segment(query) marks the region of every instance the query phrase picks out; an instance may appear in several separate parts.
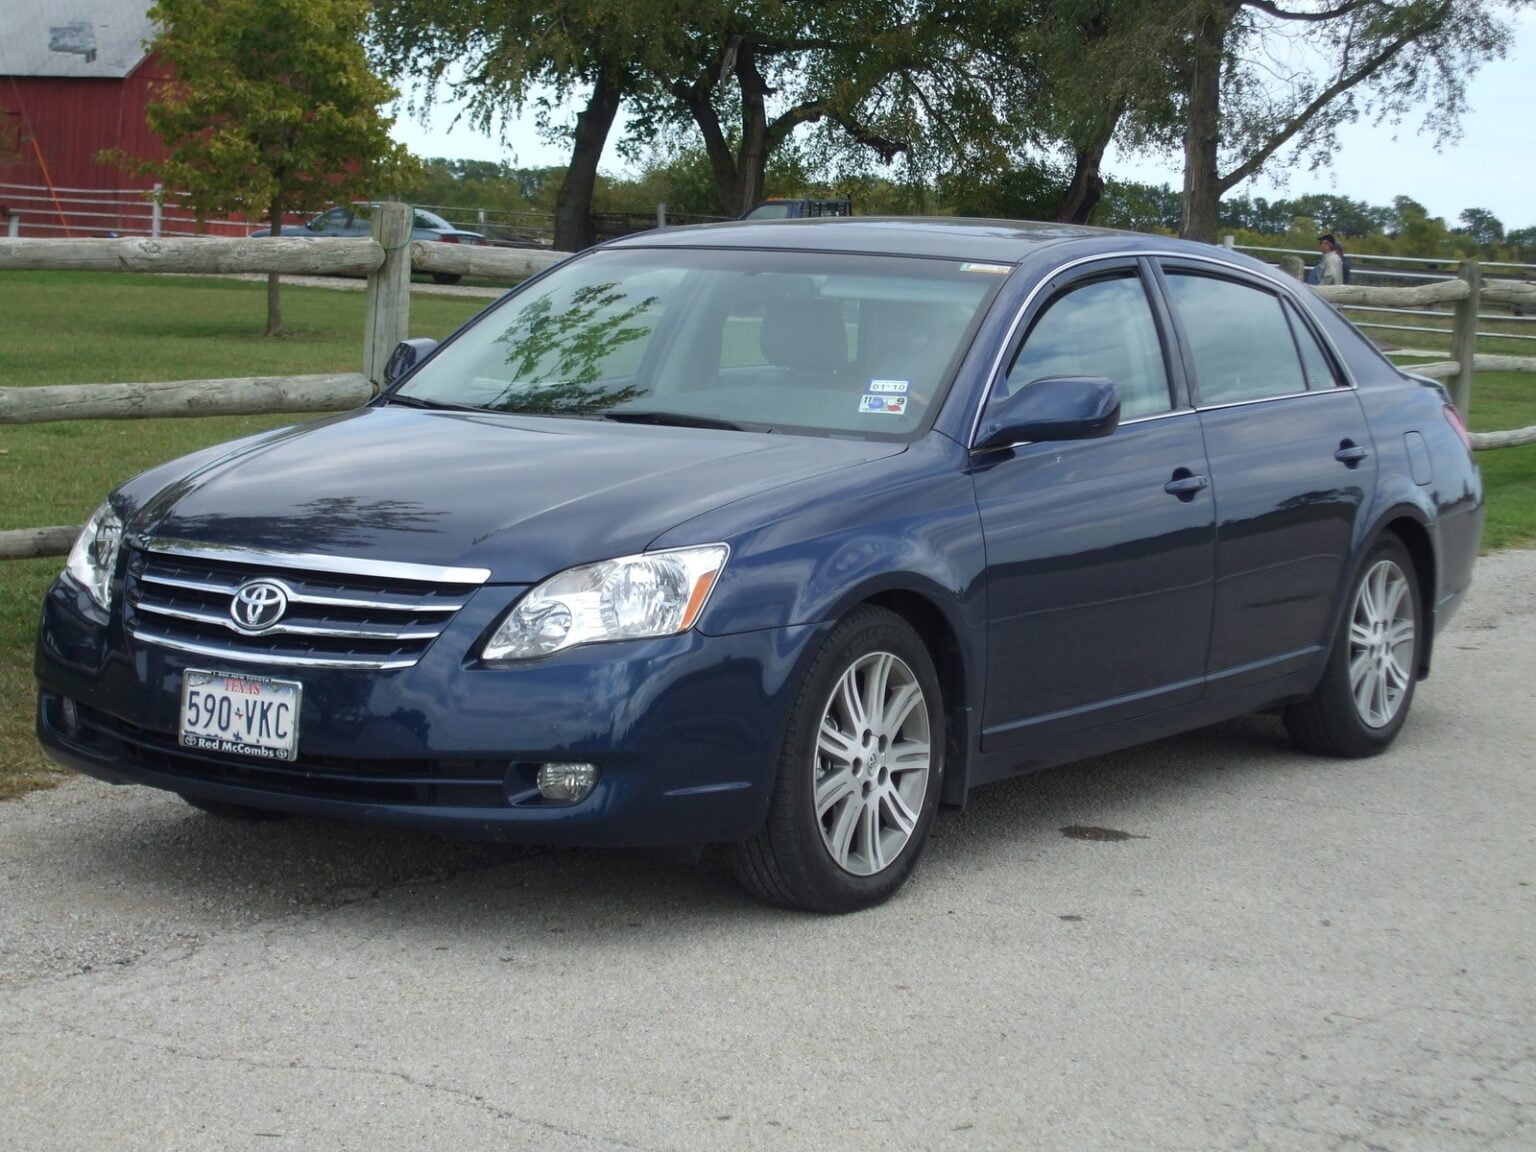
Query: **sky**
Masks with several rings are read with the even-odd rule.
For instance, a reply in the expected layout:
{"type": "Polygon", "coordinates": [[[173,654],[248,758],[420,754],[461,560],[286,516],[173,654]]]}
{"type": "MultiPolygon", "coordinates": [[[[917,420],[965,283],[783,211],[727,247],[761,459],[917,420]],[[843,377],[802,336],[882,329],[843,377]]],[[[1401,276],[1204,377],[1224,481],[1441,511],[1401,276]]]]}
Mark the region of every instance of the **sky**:
{"type": "MultiPolygon", "coordinates": [[[[1314,172],[1276,165],[1234,189],[1232,193],[1276,199],[1318,192],[1335,194],[1376,205],[1389,205],[1395,196],[1408,195],[1455,227],[1461,210],[1474,207],[1490,210],[1509,229],[1536,226],[1536,22],[1536,13],[1527,11],[1514,18],[1515,39],[1506,58],[1485,64],[1468,84],[1468,109],[1459,139],[1436,150],[1431,137],[1419,135],[1413,118],[1396,128],[1358,123],[1344,128],[1331,166],[1314,172]]],[[[507,161],[524,167],[567,163],[567,148],[541,142],[530,111],[524,120],[506,126],[506,142],[461,125],[453,127],[454,105],[439,104],[425,126],[400,111],[393,134],[419,156],[507,161]]],[[[1113,152],[1106,159],[1106,172],[1122,179],[1181,186],[1182,176],[1177,159],[1121,156],[1113,152]]],[[[618,173],[625,170],[613,149],[618,133],[610,139],[603,170],[618,173]]]]}

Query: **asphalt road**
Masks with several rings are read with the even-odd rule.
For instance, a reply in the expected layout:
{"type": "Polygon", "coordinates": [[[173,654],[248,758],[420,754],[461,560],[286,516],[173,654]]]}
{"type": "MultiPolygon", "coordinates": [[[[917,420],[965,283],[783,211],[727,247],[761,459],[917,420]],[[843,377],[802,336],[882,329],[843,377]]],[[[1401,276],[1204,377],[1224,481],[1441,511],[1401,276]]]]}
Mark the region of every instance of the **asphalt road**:
{"type": "Polygon", "coordinates": [[[842,919],[793,915],[748,903],[720,871],[641,854],[493,849],[303,821],[231,827],[159,794],[80,781],[0,807],[0,1148],[47,1149],[526,1149],[548,1152],[721,1149],[1340,1150],[1531,1152],[1536,1130],[1536,551],[1489,557],[1394,750],[1368,762],[1332,762],[1292,753],[1274,719],[1256,718],[980,791],[964,813],[945,813],[912,884],[887,907],[842,919]],[[1124,831],[1126,839],[1070,839],[1072,825],[1124,831]]]}

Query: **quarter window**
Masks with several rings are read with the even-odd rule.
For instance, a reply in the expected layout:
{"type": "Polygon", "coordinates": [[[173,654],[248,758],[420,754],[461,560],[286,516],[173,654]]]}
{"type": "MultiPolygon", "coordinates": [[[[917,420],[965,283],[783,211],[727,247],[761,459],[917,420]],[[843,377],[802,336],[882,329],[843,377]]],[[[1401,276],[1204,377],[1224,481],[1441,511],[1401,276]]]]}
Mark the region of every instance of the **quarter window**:
{"type": "Polygon", "coordinates": [[[1293,305],[1287,303],[1286,309],[1300,353],[1307,386],[1311,390],[1331,388],[1337,386],[1337,380],[1326,356],[1313,334],[1297,313],[1293,305]]]}
{"type": "Polygon", "coordinates": [[[1011,396],[1035,380],[1060,376],[1101,376],[1116,382],[1120,392],[1122,419],[1131,419],[1171,410],[1169,386],[1156,326],[1142,283],[1133,272],[1076,286],[1052,301],[1037,318],[1006,376],[1006,393],[1011,396]]]}
{"type": "Polygon", "coordinates": [[[1266,291],[1211,276],[1174,272],[1167,276],[1169,291],[1179,315],[1193,361],[1200,404],[1207,406],[1242,402],[1306,392],[1307,382],[1294,338],[1280,299],[1266,291]]]}

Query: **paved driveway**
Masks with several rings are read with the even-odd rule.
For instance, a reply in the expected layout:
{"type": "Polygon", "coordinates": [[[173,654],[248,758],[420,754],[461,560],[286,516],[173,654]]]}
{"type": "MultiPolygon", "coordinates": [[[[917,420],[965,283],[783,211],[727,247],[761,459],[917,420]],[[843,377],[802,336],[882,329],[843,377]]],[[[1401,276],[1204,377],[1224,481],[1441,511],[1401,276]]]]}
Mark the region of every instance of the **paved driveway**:
{"type": "Polygon", "coordinates": [[[1292,753],[1274,719],[1258,718],[994,787],[942,820],[913,884],[887,907],[838,920],[788,914],[747,903],[720,873],[642,854],[494,849],[301,821],[229,827],[157,794],[78,781],[0,808],[0,1144],[5,1149],[533,1149],[541,1152],[698,1149],[1321,1150],[1522,1150],[1536,1144],[1536,552],[1490,557],[1395,750],[1370,762],[1329,762],[1292,753]],[[1069,838],[1072,826],[1114,830],[1129,838],[1069,838]]]}

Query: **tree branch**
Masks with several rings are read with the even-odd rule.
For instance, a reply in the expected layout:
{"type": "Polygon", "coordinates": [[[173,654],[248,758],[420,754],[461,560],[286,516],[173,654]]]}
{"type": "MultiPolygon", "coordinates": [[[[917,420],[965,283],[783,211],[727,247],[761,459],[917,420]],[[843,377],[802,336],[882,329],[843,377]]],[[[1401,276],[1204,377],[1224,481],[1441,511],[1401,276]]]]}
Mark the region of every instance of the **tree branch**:
{"type": "Polygon", "coordinates": [[[1349,14],[1363,7],[1378,3],[1380,0],[1350,0],[1336,8],[1314,13],[1295,12],[1282,9],[1271,0],[1241,0],[1244,6],[1256,9],[1282,20],[1310,22],[1322,22],[1335,19],[1349,14]]]}
{"type": "Polygon", "coordinates": [[[1267,143],[1238,167],[1217,181],[1218,194],[1222,194],[1256,172],[1276,152],[1304,128],[1308,121],[1335,98],[1377,71],[1426,32],[1439,24],[1451,10],[1451,0],[1444,0],[1425,21],[1407,30],[1379,52],[1353,70],[1341,76],[1284,125],[1267,143]]]}

